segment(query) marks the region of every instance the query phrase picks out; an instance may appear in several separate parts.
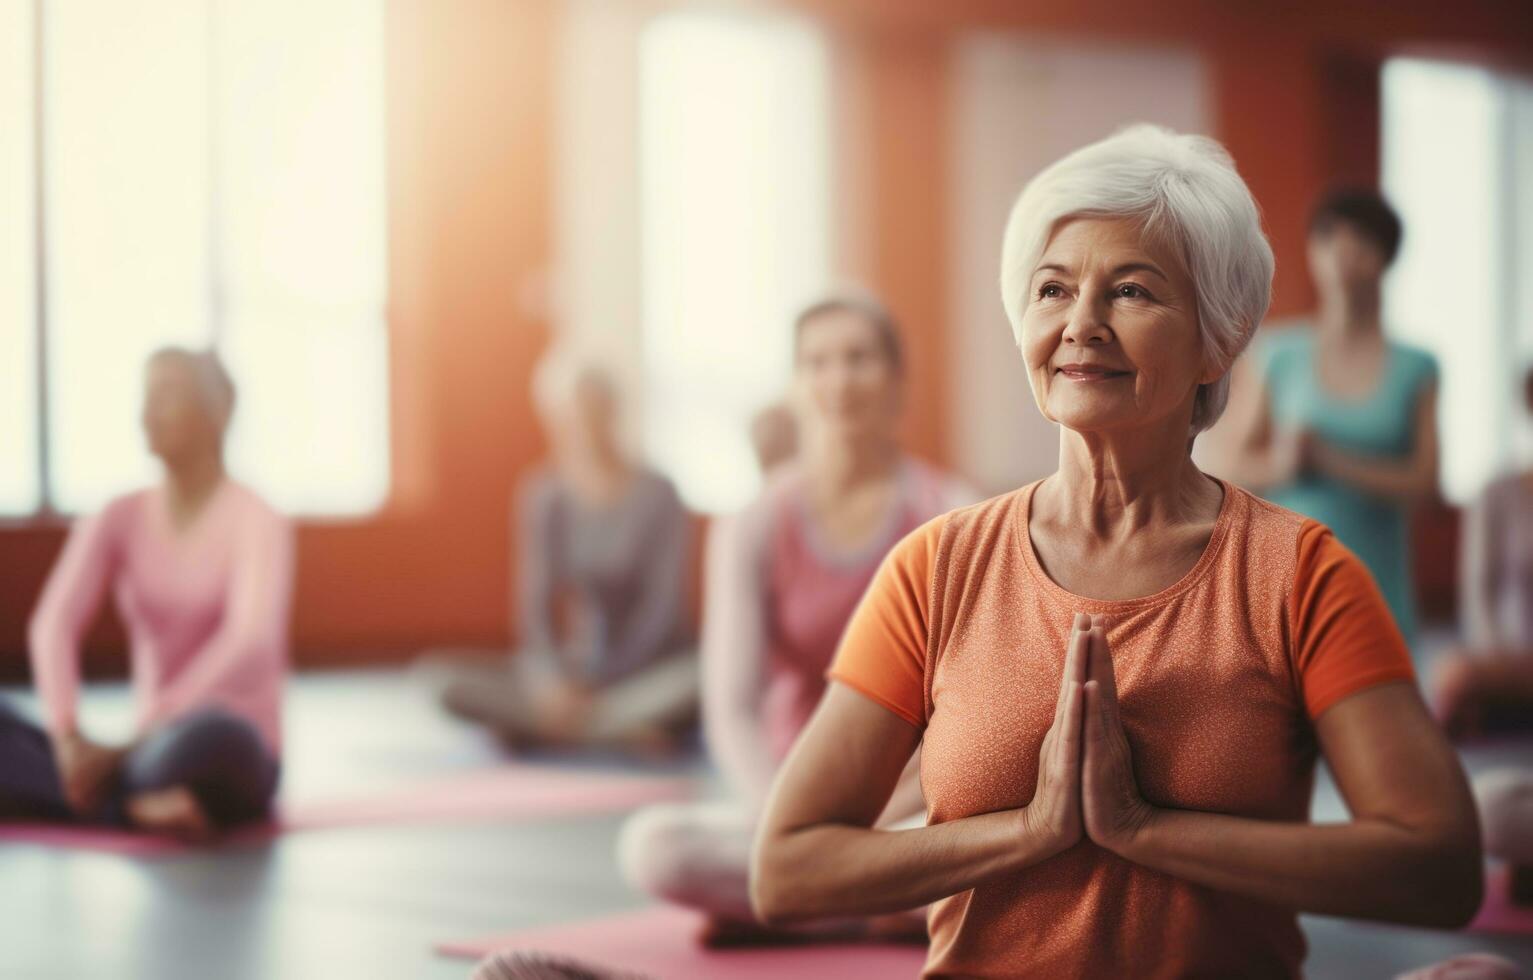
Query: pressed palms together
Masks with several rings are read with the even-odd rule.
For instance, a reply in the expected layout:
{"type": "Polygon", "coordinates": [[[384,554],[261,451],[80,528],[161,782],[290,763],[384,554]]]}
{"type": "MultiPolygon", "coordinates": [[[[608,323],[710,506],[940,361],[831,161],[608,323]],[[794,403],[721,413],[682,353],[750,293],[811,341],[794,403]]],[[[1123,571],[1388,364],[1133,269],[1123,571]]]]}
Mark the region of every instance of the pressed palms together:
{"type": "Polygon", "coordinates": [[[1122,851],[1154,816],[1154,809],[1141,797],[1133,771],[1131,751],[1120,718],[1112,657],[1102,618],[1077,613],[1068,641],[1065,664],[1054,720],[1041,746],[1037,790],[1025,813],[1029,833],[1051,842],[1055,852],[1066,850],[1085,837],[1110,850],[1122,851]]]}

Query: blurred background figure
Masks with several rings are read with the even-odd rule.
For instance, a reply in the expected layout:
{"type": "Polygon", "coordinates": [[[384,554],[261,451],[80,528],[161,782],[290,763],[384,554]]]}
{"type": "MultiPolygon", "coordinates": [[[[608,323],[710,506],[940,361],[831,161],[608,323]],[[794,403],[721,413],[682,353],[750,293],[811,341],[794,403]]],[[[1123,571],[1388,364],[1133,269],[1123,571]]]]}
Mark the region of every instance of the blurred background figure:
{"type": "MultiPolygon", "coordinates": [[[[1386,336],[1435,356],[1443,507],[1418,508],[1412,529],[1422,678],[1438,650],[1480,644],[1458,635],[1458,509],[1502,473],[1533,465],[1533,424],[1506,395],[1533,353],[1532,265],[1533,7],[1504,0],[1371,4],[1366,16],[1295,4],[1275,36],[1265,6],[1152,0],[1153,31],[1102,4],[614,3],[607,0],[411,3],[363,0],[119,4],[56,0],[0,0],[0,215],[0,350],[0,698],[31,722],[43,721],[49,670],[35,667],[29,627],[51,585],[122,495],[161,478],[137,433],[143,363],[162,346],[215,350],[240,389],[222,449],[227,471],[291,523],[290,673],[282,703],[282,812],[376,790],[414,799],[473,774],[508,786],[529,772],[576,785],[588,773],[715,789],[713,768],[691,751],[665,762],[633,757],[675,743],[668,707],[702,701],[700,666],[684,657],[704,609],[748,607],[763,625],[737,666],[763,680],[739,726],[760,738],[813,697],[809,634],[831,633],[880,534],[875,495],[906,495],[895,463],[834,479],[794,347],[794,305],[831,281],[863,282],[901,322],[899,449],[992,494],[1040,478],[1057,466],[1058,431],[1035,412],[995,288],[1002,219],[1019,186],[1065,152],[1142,121],[1215,137],[1229,149],[1258,202],[1278,263],[1269,328],[1326,306],[1306,271],[1310,208],[1334,185],[1380,189],[1409,229],[1383,283],[1386,336]],[[594,393],[622,436],[564,459],[537,375],[548,350],[601,353],[594,393]],[[647,666],[604,672],[624,648],[650,585],[680,626],[647,666]],[[456,667],[463,722],[406,666],[424,650],[475,651],[456,667]],[[672,560],[696,580],[708,527],[720,588],[667,585],[672,560]],[[632,548],[621,534],[646,524],[682,526],[691,543],[632,548]],[[507,762],[500,736],[515,744],[575,746],[507,762]],[[689,516],[680,518],[648,470],[669,480],[689,516]],[[639,752],[587,751],[612,733],[639,752]]],[[[200,852],[123,890],[97,889],[97,859],[43,858],[51,844],[0,847],[0,873],[14,894],[60,896],[6,907],[6,964],[30,973],[92,973],[95,954],[164,979],[254,972],[461,977],[464,967],[427,952],[450,933],[602,916],[636,901],[611,853],[621,820],[556,816],[463,833],[377,826],[338,890],[334,848],[284,833],[261,855],[200,852]],[[398,861],[453,906],[393,901],[398,861]],[[96,930],[103,914],[156,928],[96,930]],[[309,930],[286,929],[298,893],[309,930]],[[165,944],[161,926],[205,942],[165,944]]],[[[83,733],[95,743],[127,742],[143,631],[120,588],[74,645],[83,733]]],[[[1476,948],[1461,936],[1403,937],[1383,926],[1309,922],[1314,974],[1385,975],[1476,948]]],[[[0,743],[52,761],[54,742],[35,731],[0,743]]],[[[103,835],[48,825],[20,832],[68,841],[103,835]]],[[[112,564],[106,588],[126,585],[144,565],[112,564]]],[[[1460,745],[1509,765],[1504,743],[1460,745]]],[[[1485,946],[1524,960],[1531,938],[1485,946]]],[[[1322,778],[1316,807],[1343,806],[1322,778]]]]}
{"type": "Polygon", "coordinates": [[[671,749],[697,715],[698,669],[686,619],[692,545],[691,520],[668,479],[628,458],[619,441],[619,397],[611,373],[573,351],[560,349],[544,358],[534,379],[534,397],[552,454],[548,466],[532,471],[520,489],[514,622],[522,624],[519,649],[454,667],[442,699],[452,713],[487,726],[509,744],[621,745],[648,750],[671,749]]]}
{"type": "Polygon", "coordinates": [[[264,816],[277,785],[281,699],[287,668],[287,635],[294,555],[289,523],[224,471],[223,443],[234,406],[234,385],[214,354],[167,347],[149,358],[142,422],[150,451],[165,467],[160,485],[116,498],[98,514],[77,520],[32,617],[28,639],[35,682],[48,718],[45,734],[0,701],[0,813],[47,819],[121,824],[193,838],[264,816]],[[137,736],[126,746],[101,745],[85,733],[77,716],[80,644],[109,590],[127,630],[137,721],[137,736]]]}
{"type": "MultiPolygon", "coordinates": [[[[1483,728],[1533,727],[1533,470],[1504,475],[1490,483],[1467,511],[1460,561],[1460,613],[1465,645],[1437,662],[1434,680],[1434,705],[1441,721],[1451,734],[1474,734],[1483,728]]],[[[1524,408],[1533,413],[1533,372],[1528,371],[1523,382],[1524,408]]]]}
{"type": "Polygon", "coordinates": [[[1337,190],[1320,200],[1310,218],[1307,257],[1320,304],[1309,324],[1265,333],[1254,352],[1258,407],[1245,445],[1227,469],[1232,478],[1277,503],[1326,524],[1369,567],[1408,642],[1417,632],[1409,534],[1410,508],[1433,498],[1437,489],[1438,448],[1436,414],[1437,366],[1430,353],[1386,338],[1381,317],[1383,276],[1401,247],[1401,221],[1386,201],[1372,190],[1337,190]]]}
{"type": "Polygon", "coordinates": [[[785,402],[776,402],[762,409],[751,419],[750,438],[762,476],[769,476],[794,458],[798,450],[798,425],[790,405],[785,402]]]}
{"type": "MultiPolygon", "coordinates": [[[[795,460],[779,465],[778,475],[743,512],[716,525],[708,544],[703,632],[704,728],[710,755],[727,782],[729,802],[657,806],[637,813],[624,828],[619,844],[619,862],[630,885],[654,897],[700,909],[712,918],[704,941],[721,944],[760,938],[768,931],[755,923],[748,896],[748,860],[755,824],[777,769],[819,701],[841,632],[884,556],[897,541],[930,518],[974,498],[961,483],[903,452],[897,440],[905,365],[899,333],[891,315],[878,300],[857,291],[828,296],[805,309],[794,322],[793,394],[803,443],[795,460]]],[[[915,760],[885,810],[884,825],[925,819],[915,760]]],[[[841,923],[795,931],[912,930],[924,937],[924,921],[918,917],[894,916],[872,923],[841,923]]]]}

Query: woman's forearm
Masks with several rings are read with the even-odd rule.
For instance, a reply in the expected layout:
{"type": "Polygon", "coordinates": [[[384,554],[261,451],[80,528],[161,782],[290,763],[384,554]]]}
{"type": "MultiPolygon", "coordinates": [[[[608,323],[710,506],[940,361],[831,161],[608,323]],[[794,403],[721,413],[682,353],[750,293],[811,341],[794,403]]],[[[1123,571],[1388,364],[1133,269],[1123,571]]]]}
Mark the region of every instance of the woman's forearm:
{"type": "Polygon", "coordinates": [[[1225,458],[1220,475],[1242,487],[1261,492],[1286,483],[1292,476],[1285,468],[1277,447],[1269,442],[1264,444],[1238,446],[1225,458]]]}
{"type": "Polygon", "coordinates": [[[1128,860],[1205,886],[1305,912],[1453,928],[1472,918],[1481,896],[1481,869],[1474,841],[1458,842],[1381,820],[1358,820],[1345,824],[1286,823],[1183,810],[1158,809],[1118,852],[1128,860]]]}
{"type": "Polygon", "coordinates": [[[1395,461],[1354,456],[1327,444],[1320,444],[1313,449],[1312,461],[1317,469],[1334,479],[1356,487],[1368,493],[1406,503],[1416,503],[1430,498],[1436,491],[1436,471],[1413,458],[1402,461],[1395,461]]]}
{"type": "Polygon", "coordinates": [[[913,909],[966,890],[1000,875],[1014,872],[1052,857],[1057,850],[1045,835],[1030,826],[1025,808],[978,815],[923,828],[896,831],[874,830],[848,825],[823,824],[780,834],[773,840],[759,840],[753,857],[752,904],[763,922],[778,923],[814,918],[891,913],[913,909]]]}

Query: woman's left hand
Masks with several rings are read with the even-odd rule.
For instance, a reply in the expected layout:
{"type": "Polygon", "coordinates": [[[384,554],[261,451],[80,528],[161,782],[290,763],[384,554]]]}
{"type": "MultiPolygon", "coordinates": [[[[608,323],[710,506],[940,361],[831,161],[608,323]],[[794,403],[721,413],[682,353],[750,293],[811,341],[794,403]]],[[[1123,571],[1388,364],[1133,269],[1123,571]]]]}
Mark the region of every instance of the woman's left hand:
{"type": "Polygon", "coordinates": [[[1082,800],[1084,824],[1088,836],[1099,845],[1122,854],[1154,816],[1154,809],[1141,797],[1134,773],[1130,747],[1121,723],[1111,651],[1107,643],[1104,619],[1093,617],[1085,696],[1084,764],[1082,770],[1082,800]]]}

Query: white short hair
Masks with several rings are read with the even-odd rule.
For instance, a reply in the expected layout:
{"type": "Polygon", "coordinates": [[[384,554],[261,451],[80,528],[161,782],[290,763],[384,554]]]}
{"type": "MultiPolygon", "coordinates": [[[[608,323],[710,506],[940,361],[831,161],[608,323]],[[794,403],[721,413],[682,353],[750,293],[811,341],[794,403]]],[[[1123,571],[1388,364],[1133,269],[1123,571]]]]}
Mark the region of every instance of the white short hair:
{"type": "Polygon", "coordinates": [[[152,365],[157,362],[172,361],[182,364],[189,369],[204,407],[214,417],[226,422],[232,414],[235,402],[236,392],[233,380],[216,351],[210,348],[197,350],[173,345],[159,348],[150,354],[147,364],[152,365]]]}
{"type": "Polygon", "coordinates": [[[1223,373],[1217,381],[1199,387],[1192,420],[1193,435],[1213,425],[1228,403],[1229,368],[1246,346],[1269,308],[1274,261],[1254,199],[1224,148],[1212,138],[1177,133],[1162,127],[1140,123],[1075,151],[1050,166],[1027,183],[1012,209],[1003,238],[1001,281],[1003,304],[1019,345],[1022,338],[1022,318],[1030,299],[1029,282],[1051,234],[1063,219],[1078,217],[1119,217],[1140,219],[1147,235],[1159,236],[1179,247],[1196,290],[1198,319],[1206,358],[1223,373]]]}

